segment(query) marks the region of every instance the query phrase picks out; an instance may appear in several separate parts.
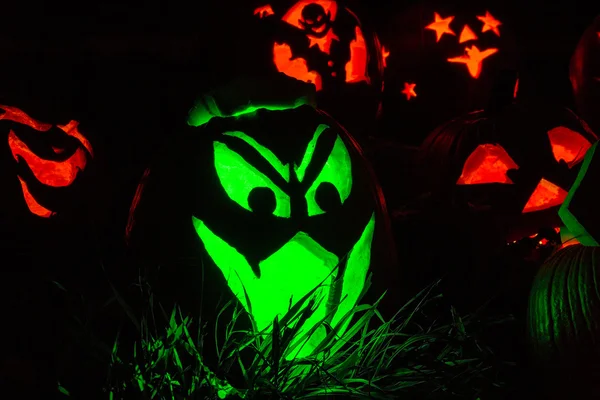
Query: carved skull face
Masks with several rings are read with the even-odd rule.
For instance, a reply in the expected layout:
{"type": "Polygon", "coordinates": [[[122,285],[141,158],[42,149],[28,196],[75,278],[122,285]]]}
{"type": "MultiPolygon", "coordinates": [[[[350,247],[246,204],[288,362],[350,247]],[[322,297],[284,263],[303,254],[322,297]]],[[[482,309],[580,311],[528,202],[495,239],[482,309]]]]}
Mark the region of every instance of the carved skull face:
{"type": "Polygon", "coordinates": [[[324,37],[329,29],[331,28],[331,13],[330,11],[326,13],[322,5],[316,3],[312,3],[305,6],[302,10],[302,19],[298,22],[304,27],[306,35],[312,35],[316,37],[324,37]]]}

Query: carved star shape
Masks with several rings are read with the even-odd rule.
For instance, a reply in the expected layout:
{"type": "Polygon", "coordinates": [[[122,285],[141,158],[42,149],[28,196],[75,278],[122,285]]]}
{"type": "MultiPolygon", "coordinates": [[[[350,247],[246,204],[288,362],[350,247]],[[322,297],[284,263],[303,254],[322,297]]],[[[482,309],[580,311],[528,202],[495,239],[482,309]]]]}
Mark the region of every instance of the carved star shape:
{"type": "Polygon", "coordinates": [[[454,63],[463,63],[466,65],[469,72],[473,78],[477,79],[480,75],[482,68],[482,64],[483,60],[492,55],[498,52],[498,49],[492,48],[481,51],[474,45],[471,47],[465,49],[466,55],[458,57],[450,58],[446,61],[454,63]]]}
{"type": "Polygon", "coordinates": [[[330,50],[331,46],[333,40],[339,41],[339,37],[330,29],[327,33],[323,38],[319,38],[312,36],[308,35],[309,41],[310,41],[309,48],[317,45],[322,52],[326,54],[330,54],[330,50]]]}
{"type": "Polygon", "coordinates": [[[436,42],[439,42],[443,34],[449,34],[455,36],[455,32],[449,27],[450,23],[454,20],[455,16],[450,16],[446,18],[442,18],[437,12],[434,15],[434,22],[425,27],[425,29],[432,30],[436,32],[436,42]]]}
{"type": "Polygon", "coordinates": [[[483,22],[483,26],[481,32],[483,33],[491,30],[492,31],[498,36],[500,36],[499,28],[498,27],[503,24],[498,20],[496,19],[487,10],[485,16],[477,16],[477,20],[478,19],[483,22]]]}
{"type": "Polygon", "coordinates": [[[406,95],[407,100],[410,100],[412,96],[413,97],[417,97],[417,95],[415,91],[416,84],[415,83],[411,83],[405,82],[404,85],[404,89],[400,92],[405,95],[406,95]]]}

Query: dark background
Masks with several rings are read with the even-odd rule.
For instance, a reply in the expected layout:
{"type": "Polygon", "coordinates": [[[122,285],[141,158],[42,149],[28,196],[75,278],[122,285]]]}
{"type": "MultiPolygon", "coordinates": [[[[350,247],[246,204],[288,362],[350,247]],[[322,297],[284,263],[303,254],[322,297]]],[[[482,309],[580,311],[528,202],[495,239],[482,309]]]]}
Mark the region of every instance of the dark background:
{"type": "MultiPolygon", "coordinates": [[[[259,70],[263,64],[257,63],[252,26],[252,10],[262,4],[251,1],[115,1],[109,2],[32,1],[3,1],[0,7],[0,103],[21,107],[37,119],[55,124],[77,119],[95,147],[97,157],[88,172],[99,178],[78,189],[90,195],[92,199],[81,212],[47,230],[27,212],[15,174],[14,163],[8,152],[4,134],[0,132],[0,187],[6,188],[0,215],[3,251],[7,254],[5,284],[20,294],[27,284],[33,293],[29,269],[49,272],[52,254],[59,254],[62,245],[70,252],[73,265],[66,265],[59,256],[55,266],[62,268],[52,277],[65,286],[85,275],[84,286],[96,287],[98,280],[83,263],[97,263],[94,255],[103,254],[105,264],[117,258],[130,202],[144,169],[169,138],[198,95],[239,75],[259,70]],[[18,224],[25,233],[38,232],[35,242],[25,242],[15,251],[14,230],[18,224]],[[103,231],[99,234],[81,219],[80,215],[91,216],[103,231]],[[35,254],[29,250],[44,244],[35,254]],[[77,246],[72,246],[73,235],[77,236],[77,246]]],[[[535,101],[552,101],[568,106],[572,105],[568,74],[569,59],[580,36],[600,11],[600,3],[591,1],[523,1],[461,2],[478,9],[497,8],[510,17],[502,21],[513,30],[518,40],[520,95],[535,101]]],[[[393,41],[391,24],[396,15],[418,2],[392,0],[348,2],[365,23],[377,27],[384,45],[393,41]]],[[[399,120],[384,115],[378,134],[401,144],[418,145],[422,137],[411,133],[410,129],[399,129],[399,120]]],[[[52,318],[42,306],[32,318],[19,314],[16,304],[25,302],[8,292],[2,294],[15,306],[12,324],[26,330],[23,320],[29,320],[32,327],[52,318]]],[[[392,85],[383,100],[402,96],[392,85]]],[[[392,54],[389,62],[402,63],[402,54],[392,54]]],[[[40,338],[32,338],[24,347],[37,343],[40,348],[44,347],[40,338]]],[[[379,171],[403,166],[390,166],[383,162],[377,165],[379,171]]],[[[45,285],[38,296],[45,299],[45,285]]],[[[400,152],[387,161],[402,158],[400,152]]]]}
{"type": "MultiPolygon", "coordinates": [[[[40,86],[56,87],[61,94],[63,110],[66,97],[77,111],[84,114],[107,100],[99,100],[102,95],[111,92],[116,101],[131,108],[132,101],[155,117],[166,112],[185,113],[196,94],[241,74],[262,69],[257,61],[256,37],[252,31],[252,9],[267,2],[236,0],[232,1],[121,1],[79,2],[69,1],[43,2],[21,1],[5,2],[0,13],[0,74],[11,81],[12,90],[32,86],[28,94],[39,92],[40,86]]],[[[590,1],[457,1],[452,4],[480,13],[489,8],[502,16],[503,29],[510,29],[517,39],[518,66],[520,78],[520,96],[547,101],[555,101],[571,107],[572,102],[568,76],[568,62],[579,37],[600,10],[600,4],[590,1]]],[[[413,1],[349,0],[349,4],[367,26],[375,27],[384,46],[389,47],[395,41],[393,25],[401,13],[424,2],[413,1]]],[[[400,120],[389,117],[402,99],[401,84],[390,81],[384,99],[390,106],[377,133],[410,145],[419,145],[424,134],[410,127],[399,129],[400,120]]],[[[392,53],[387,65],[401,65],[406,62],[402,54],[392,53]]],[[[6,82],[0,82],[0,91],[7,93],[6,82]]]]}

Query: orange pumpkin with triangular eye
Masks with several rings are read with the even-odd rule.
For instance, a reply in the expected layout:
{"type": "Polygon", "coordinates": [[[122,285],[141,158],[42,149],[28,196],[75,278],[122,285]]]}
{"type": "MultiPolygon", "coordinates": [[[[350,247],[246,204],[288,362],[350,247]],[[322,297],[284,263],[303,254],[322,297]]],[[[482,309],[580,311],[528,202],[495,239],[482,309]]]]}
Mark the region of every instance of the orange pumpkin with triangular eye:
{"type": "Polygon", "coordinates": [[[512,105],[496,113],[478,111],[453,120],[439,127],[428,136],[421,148],[423,164],[428,177],[428,189],[435,195],[445,197],[448,202],[492,217],[498,223],[489,228],[503,233],[508,242],[535,235],[543,228],[557,228],[561,225],[557,213],[577,175],[578,170],[586,152],[598,138],[587,125],[568,109],[520,105],[512,105]]]}
{"type": "Polygon", "coordinates": [[[32,214],[42,218],[50,218],[63,211],[70,201],[64,201],[64,195],[69,195],[69,191],[79,179],[79,175],[86,170],[89,162],[95,156],[90,140],[79,130],[79,122],[74,120],[66,121],[65,125],[59,124],[52,124],[38,121],[19,108],[4,105],[0,105],[0,131],[7,133],[8,145],[11,155],[15,162],[17,173],[15,177],[19,182],[22,190],[24,203],[32,214]]]}

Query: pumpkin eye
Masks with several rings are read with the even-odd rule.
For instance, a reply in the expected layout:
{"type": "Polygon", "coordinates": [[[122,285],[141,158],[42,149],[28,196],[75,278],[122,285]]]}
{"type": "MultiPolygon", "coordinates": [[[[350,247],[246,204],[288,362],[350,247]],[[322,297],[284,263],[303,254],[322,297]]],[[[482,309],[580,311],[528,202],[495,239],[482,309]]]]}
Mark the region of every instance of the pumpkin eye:
{"type": "Polygon", "coordinates": [[[308,212],[309,216],[319,215],[331,210],[336,206],[340,206],[346,201],[350,194],[352,187],[352,176],[351,159],[347,149],[342,139],[338,136],[324,166],[315,180],[309,188],[305,196],[307,202],[308,212]]]}
{"type": "Polygon", "coordinates": [[[457,182],[458,185],[488,184],[490,183],[513,184],[512,180],[507,175],[507,171],[520,168],[508,154],[503,147],[497,144],[482,144],[477,147],[466,160],[460,177],[457,182]]]}
{"type": "Polygon", "coordinates": [[[542,210],[557,206],[562,204],[568,195],[567,191],[547,180],[542,178],[526,204],[522,212],[523,213],[533,212],[542,210]]]}
{"type": "Polygon", "coordinates": [[[221,184],[229,198],[246,210],[261,214],[265,213],[284,218],[289,218],[291,214],[290,197],[266,176],[250,164],[240,155],[230,149],[225,143],[214,141],[214,147],[215,169],[221,184]]]}
{"type": "Polygon", "coordinates": [[[580,134],[568,128],[561,126],[548,130],[548,136],[551,143],[553,155],[556,161],[559,162],[562,160],[566,162],[569,168],[570,168],[582,161],[586,153],[591,146],[591,143],[580,134]]]}

